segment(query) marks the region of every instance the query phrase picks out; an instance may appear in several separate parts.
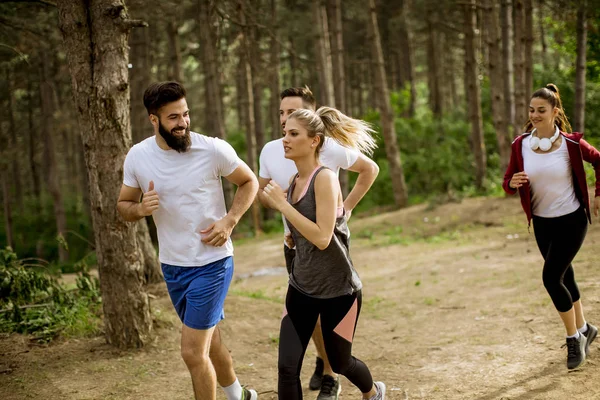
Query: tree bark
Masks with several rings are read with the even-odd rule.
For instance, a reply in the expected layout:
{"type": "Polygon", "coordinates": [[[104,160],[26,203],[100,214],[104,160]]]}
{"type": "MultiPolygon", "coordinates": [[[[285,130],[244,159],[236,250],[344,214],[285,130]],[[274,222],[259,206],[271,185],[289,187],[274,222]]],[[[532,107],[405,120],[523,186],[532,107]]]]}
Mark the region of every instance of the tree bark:
{"type": "Polygon", "coordinates": [[[577,13],[577,46],[576,69],[575,96],[573,127],[576,132],[585,132],[585,106],[586,84],[586,63],[587,41],[587,0],[581,0],[579,6],[577,13]]]}
{"type": "Polygon", "coordinates": [[[271,140],[279,138],[281,135],[281,128],[279,120],[280,91],[282,90],[280,82],[280,77],[279,72],[280,66],[279,51],[279,43],[277,39],[279,30],[278,19],[277,0],[270,0],[271,12],[271,20],[274,25],[272,27],[274,34],[270,42],[270,67],[271,71],[270,88],[270,102],[269,113],[271,124],[271,140]]]}
{"type": "Polygon", "coordinates": [[[492,116],[500,157],[501,171],[505,171],[509,163],[511,148],[511,142],[509,128],[505,120],[502,64],[501,37],[499,25],[499,19],[498,4],[493,0],[484,0],[483,23],[488,51],[488,64],[490,84],[491,106],[492,116]]]}
{"type": "Polygon", "coordinates": [[[210,0],[198,0],[198,26],[200,33],[202,63],[204,75],[205,101],[205,130],[206,134],[223,139],[226,137],[223,107],[220,91],[221,82],[217,64],[217,58],[216,39],[213,35],[212,24],[212,16],[210,0]]]}
{"type": "Polygon", "coordinates": [[[129,122],[129,97],[127,37],[130,29],[138,23],[129,19],[123,0],[58,0],[57,4],[59,13],[59,24],[71,73],[75,99],[80,115],[80,121],[90,188],[91,207],[104,311],[105,335],[108,342],[121,348],[139,347],[147,343],[151,332],[152,323],[147,295],[144,290],[144,269],[139,245],[136,239],[136,225],[123,220],[117,215],[116,202],[122,182],[123,164],[127,152],[131,145],[131,134],[129,122]]]}
{"type": "MultiPolygon", "coordinates": [[[[243,76],[245,92],[238,96],[243,99],[242,107],[245,111],[246,147],[247,145],[247,163],[256,175],[258,171],[257,164],[256,132],[254,107],[258,106],[254,102],[253,87],[252,83],[253,81],[250,57],[251,47],[249,34],[246,22],[245,7],[244,0],[238,0],[239,18],[242,25],[241,40],[241,58],[240,63],[241,67],[244,72],[243,76]]],[[[261,230],[260,223],[260,206],[256,198],[251,208],[251,215],[255,236],[259,235],[261,230]]]]}
{"type": "Polygon", "coordinates": [[[23,189],[21,175],[21,170],[19,165],[20,151],[17,136],[17,127],[15,119],[15,112],[12,75],[11,71],[8,66],[7,71],[8,106],[9,128],[9,142],[10,153],[12,180],[15,190],[15,200],[19,211],[23,212],[23,189]]]}
{"type": "Polygon", "coordinates": [[[386,78],[382,48],[379,36],[375,0],[369,0],[369,19],[368,23],[369,33],[369,38],[368,42],[375,52],[377,65],[376,72],[376,77],[382,90],[379,94],[381,107],[380,111],[381,115],[382,133],[384,138],[386,154],[389,166],[389,172],[394,194],[395,207],[401,208],[407,206],[407,191],[395,129],[394,122],[394,116],[391,104],[386,78]]]}
{"type": "Polygon", "coordinates": [[[503,74],[504,90],[505,120],[507,125],[511,128],[513,137],[519,134],[514,130],[515,122],[515,108],[514,85],[513,47],[512,11],[512,0],[502,0],[501,5],[501,23],[502,35],[503,63],[502,68],[503,74]]]}
{"type": "Polygon", "coordinates": [[[32,76],[30,76],[28,80],[27,93],[28,115],[28,157],[29,169],[31,174],[33,186],[33,192],[35,199],[36,208],[39,213],[41,210],[41,191],[40,180],[37,163],[35,158],[37,145],[37,139],[36,141],[34,118],[33,112],[35,107],[32,94],[33,93],[32,76]]]}
{"type": "Polygon", "coordinates": [[[427,33],[427,79],[429,91],[429,104],[433,114],[437,117],[441,117],[443,113],[441,88],[440,83],[438,80],[439,75],[438,71],[439,67],[439,59],[440,53],[437,48],[436,43],[436,34],[434,28],[434,21],[431,20],[431,13],[426,17],[427,33]]]}
{"type": "Polygon", "coordinates": [[[514,0],[513,16],[514,32],[514,76],[515,116],[515,120],[514,129],[515,135],[520,134],[520,127],[526,122],[528,118],[526,94],[525,69],[525,33],[524,0],[514,0]]]}
{"type": "Polygon", "coordinates": [[[315,23],[315,27],[316,39],[315,48],[317,59],[317,68],[319,79],[319,97],[323,105],[335,107],[335,99],[333,86],[332,63],[329,32],[326,10],[321,0],[315,0],[313,3],[313,15],[315,23]]]}
{"type": "Polygon", "coordinates": [[[54,127],[54,116],[56,107],[54,90],[54,86],[50,79],[50,73],[48,70],[48,66],[50,59],[49,53],[45,52],[40,67],[40,89],[42,116],[42,134],[44,146],[45,172],[45,179],[47,184],[47,188],[52,198],[56,226],[59,254],[59,261],[64,264],[70,258],[64,241],[66,236],[67,226],[59,175],[59,171],[56,158],[56,150],[54,144],[53,135],[56,135],[57,131],[54,127]]]}
{"type": "Polygon", "coordinates": [[[538,20],[540,36],[541,50],[542,62],[544,70],[546,70],[548,66],[548,62],[547,57],[548,57],[546,35],[545,36],[544,7],[544,0],[538,0],[538,16],[537,20],[538,20]]]}
{"type": "Polygon", "coordinates": [[[416,105],[416,92],[413,49],[411,42],[411,36],[408,25],[407,18],[409,10],[409,4],[407,0],[402,0],[401,12],[399,18],[399,41],[398,45],[399,49],[397,53],[398,70],[399,74],[398,79],[398,84],[400,89],[405,89],[408,84],[410,92],[410,97],[408,109],[404,113],[405,118],[414,116],[416,105]]]}
{"type": "Polygon", "coordinates": [[[152,130],[147,111],[143,103],[143,94],[151,82],[151,66],[149,60],[149,33],[147,28],[143,29],[137,29],[132,32],[129,40],[130,46],[130,55],[131,67],[129,70],[129,74],[131,85],[130,96],[132,131],[133,142],[138,143],[152,135],[152,130]]]}
{"type": "Polygon", "coordinates": [[[482,189],[486,171],[486,156],[484,139],[483,134],[483,127],[481,105],[481,93],[479,81],[479,73],[477,63],[478,41],[478,31],[476,23],[476,14],[477,12],[475,0],[470,0],[469,3],[464,5],[465,49],[465,92],[467,99],[467,106],[470,125],[471,123],[471,142],[472,150],[475,162],[475,184],[478,189],[482,189]]]}
{"type": "Polygon", "coordinates": [[[170,58],[168,79],[179,82],[183,82],[182,63],[181,52],[180,47],[178,31],[178,26],[177,21],[173,20],[167,21],[167,31],[169,42],[169,46],[170,58]]]}
{"type": "Polygon", "coordinates": [[[524,0],[524,13],[525,35],[524,52],[525,86],[525,91],[524,98],[526,103],[525,106],[525,114],[527,120],[528,118],[527,102],[533,92],[533,44],[534,40],[533,27],[533,0],[524,0]]]}
{"type": "Polygon", "coordinates": [[[136,223],[137,227],[136,236],[137,242],[140,248],[144,267],[144,280],[145,284],[162,283],[164,278],[156,250],[152,242],[147,222],[145,218],[143,218],[136,223]]]}
{"type": "Polygon", "coordinates": [[[0,173],[0,178],[2,181],[2,193],[4,213],[4,221],[6,240],[6,246],[15,249],[14,245],[13,232],[12,212],[11,208],[10,193],[7,181],[7,171],[5,167],[0,173]]]}

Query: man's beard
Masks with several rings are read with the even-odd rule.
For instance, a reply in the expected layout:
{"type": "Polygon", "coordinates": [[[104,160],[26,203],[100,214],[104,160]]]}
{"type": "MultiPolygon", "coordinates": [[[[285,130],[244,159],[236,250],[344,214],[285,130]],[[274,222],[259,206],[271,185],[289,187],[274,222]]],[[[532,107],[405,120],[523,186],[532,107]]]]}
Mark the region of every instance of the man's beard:
{"type": "Polygon", "coordinates": [[[159,133],[165,141],[168,146],[172,149],[180,153],[186,152],[190,148],[191,144],[191,138],[189,126],[185,128],[185,134],[182,136],[174,134],[173,131],[183,128],[179,126],[169,131],[164,128],[161,121],[159,119],[159,133]]]}

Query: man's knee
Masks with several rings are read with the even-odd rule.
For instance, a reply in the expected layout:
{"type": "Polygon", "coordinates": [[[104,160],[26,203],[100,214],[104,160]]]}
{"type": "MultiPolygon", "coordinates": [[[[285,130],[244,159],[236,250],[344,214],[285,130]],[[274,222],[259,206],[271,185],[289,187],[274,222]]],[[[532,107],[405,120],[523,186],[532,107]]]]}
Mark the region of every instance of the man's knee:
{"type": "Polygon", "coordinates": [[[197,347],[189,345],[182,345],[181,351],[181,355],[188,368],[196,367],[209,364],[211,363],[208,352],[201,349],[197,347]]]}

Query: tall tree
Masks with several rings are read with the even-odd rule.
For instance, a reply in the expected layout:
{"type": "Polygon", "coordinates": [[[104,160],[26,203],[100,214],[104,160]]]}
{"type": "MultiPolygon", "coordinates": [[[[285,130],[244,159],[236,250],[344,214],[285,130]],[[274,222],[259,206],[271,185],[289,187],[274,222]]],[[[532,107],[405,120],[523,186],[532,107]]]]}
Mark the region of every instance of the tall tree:
{"type": "MultiPolygon", "coordinates": [[[[533,91],[533,44],[534,40],[533,25],[533,0],[524,0],[524,17],[525,31],[524,54],[525,96],[524,98],[526,102],[530,97],[533,91]]],[[[528,117],[527,104],[525,106],[525,116],[528,117]]]]}
{"type": "Polygon", "coordinates": [[[316,0],[312,2],[313,12],[313,16],[315,25],[316,39],[315,48],[317,59],[317,68],[319,79],[319,98],[321,103],[327,106],[335,106],[335,96],[333,86],[333,79],[330,38],[326,9],[322,0],[316,0]]]}
{"type": "Polygon", "coordinates": [[[122,182],[123,163],[131,142],[129,119],[129,95],[127,38],[131,27],[145,25],[140,21],[130,20],[122,0],[59,0],[57,4],[59,12],[59,23],[73,83],[73,91],[79,114],[89,182],[92,216],[97,254],[105,320],[105,335],[108,342],[121,348],[140,347],[148,341],[152,326],[147,294],[144,290],[144,269],[136,236],[136,225],[124,221],[117,215],[116,202],[122,182]]]}
{"type": "Polygon", "coordinates": [[[394,193],[394,200],[396,207],[401,208],[406,206],[408,198],[406,184],[400,156],[400,151],[398,147],[394,123],[394,117],[388,88],[382,48],[379,33],[375,0],[369,0],[369,18],[367,23],[369,31],[369,43],[372,47],[376,55],[376,77],[382,90],[379,94],[379,99],[381,119],[382,131],[384,139],[386,155],[389,166],[389,172],[394,193]]]}
{"type": "Polygon", "coordinates": [[[513,45],[512,12],[512,0],[501,0],[501,18],[503,62],[502,70],[503,72],[504,90],[505,118],[507,125],[512,128],[512,133],[514,137],[519,133],[515,128],[515,108],[514,85],[513,45]]]}
{"type": "Polygon", "coordinates": [[[483,134],[483,127],[481,105],[481,93],[479,81],[479,73],[477,61],[478,45],[479,41],[478,36],[478,31],[476,20],[477,15],[476,0],[470,0],[464,5],[465,53],[465,90],[469,120],[471,127],[471,145],[475,163],[475,183],[477,188],[482,189],[486,171],[486,156],[484,139],[483,134]]]}
{"type": "Polygon", "coordinates": [[[414,59],[411,34],[409,28],[407,17],[409,10],[409,0],[401,0],[401,11],[399,16],[398,43],[399,51],[396,52],[399,74],[398,81],[399,88],[403,89],[408,85],[410,92],[409,108],[405,111],[405,116],[413,116],[416,108],[416,89],[414,65],[414,59]]]}
{"type": "Polygon", "coordinates": [[[54,213],[56,224],[57,237],[62,239],[58,246],[59,250],[59,261],[63,263],[68,261],[68,251],[62,242],[66,235],[67,227],[65,210],[63,200],[62,191],[60,185],[59,172],[54,141],[54,136],[57,131],[54,127],[54,118],[56,107],[54,84],[50,81],[49,65],[52,61],[48,52],[44,51],[44,55],[40,67],[40,93],[41,99],[42,117],[44,121],[42,125],[42,133],[44,146],[45,172],[45,179],[47,184],[47,188],[52,198],[54,213]]]}
{"type": "Polygon", "coordinates": [[[435,28],[436,24],[434,20],[434,13],[429,13],[426,18],[427,34],[427,42],[426,46],[427,60],[427,78],[429,93],[429,105],[434,115],[440,117],[443,113],[441,83],[438,79],[440,75],[439,73],[440,63],[439,59],[442,53],[439,51],[436,38],[437,36],[435,28]]]}
{"type": "Polygon", "coordinates": [[[18,209],[22,211],[23,205],[23,188],[21,176],[21,169],[19,165],[20,153],[19,145],[17,137],[17,125],[15,119],[14,95],[12,87],[13,80],[12,78],[11,67],[8,67],[6,71],[7,79],[8,97],[8,108],[7,110],[9,122],[9,147],[12,149],[8,155],[11,161],[11,179],[15,189],[15,198],[18,209]]]}
{"type": "MultiPolygon", "coordinates": [[[[256,173],[258,172],[257,163],[256,130],[254,108],[258,105],[254,104],[252,69],[251,66],[251,42],[249,27],[246,22],[246,9],[245,0],[238,0],[238,13],[241,26],[241,32],[240,63],[243,74],[244,87],[245,91],[239,95],[242,103],[242,107],[245,111],[246,146],[247,150],[247,163],[252,170],[256,173]]],[[[261,231],[260,222],[260,206],[256,198],[251,208],[252,221],[255,234],[257,237],[261,231]]]]}
{"type": "Polygon", "coordinates": [[[182,61],[178,29],[178,22],[174,19],[167,22],[167,33],[169,41],[169,49],[170,57],[168,67],[168,79],[179,82],[183,82],[182,61]]]}
{"type": "Polygon", "coordinates": [[[579,6],[577,12],[577,46],[576,69],[575,94],[573,127],[575,131],[582,132],[585,130],[585,107],[586,85],[587,26],[587,0],[580,0],[579,6]]]}
{"type": "Polygon", "coordinates": [[[519,134],[519,128],[527,119],[526,91],[525,64],[525,23],[524,0],[514,0],[513,7],[514,52],[514,86],[515,108],[515,135],[519,134]]]}
{"type": "Polygon", "coordinates": [[[499,25],[499,4],[493,0],[484,0],[483,23],[488,53],[488,65],[490,84],[492,118],[496,134],[500,158],[501,170],[505,171],[508,165],[510,157],[511,142],[509,128],[506,123],[504,105],[505,100],[504,95],[502,65],[502,60],[501,37],[499,25]]]}

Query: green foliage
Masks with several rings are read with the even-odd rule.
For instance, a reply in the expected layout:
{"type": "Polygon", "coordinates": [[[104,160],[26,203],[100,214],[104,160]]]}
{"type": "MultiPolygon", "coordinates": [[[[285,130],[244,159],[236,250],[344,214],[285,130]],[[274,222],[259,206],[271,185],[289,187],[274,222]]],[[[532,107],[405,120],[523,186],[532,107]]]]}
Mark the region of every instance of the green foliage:
{"type": "Polygon", "coordinates": [[[65,335],[85,335],[97,332],[99,323],[98,315],[100,300],[99,284],[97,279],[89,274],[85,262],[78,265],[81,271],[76,282],[77,287],[69,290],[60,285],[56,278],[35,269],[25,267],[23,263],[11,249],[0,250],[0,332],[16,332],[26,334],[35,334],[37,340],[44,342],[50,341],[61,333],[65,335]]]}
{"type": "MultiPolygon", "coordinates": [[[[75,264],[84,257],[91,266],[95,261],[92,224],[83,207],[83,198],[76,196],[65,196],[64,203],[68,229],[64,237],[57,235],[56,224],[53,208],[52,199],[48,196],[42,196],[41,201],[31,197],[26,200],[20,209],[13,210],[14,251],[23,257],[43,259],[51,261],[50,270],[63,273],[76,272],[75,264]],[[58,263],[59,247],[67,248],[69,255],[69,260],[65,263],[58,263]]],[[[6,243],[5,231],[1,229],[0,234],[0,243],[6,243]]]]}

